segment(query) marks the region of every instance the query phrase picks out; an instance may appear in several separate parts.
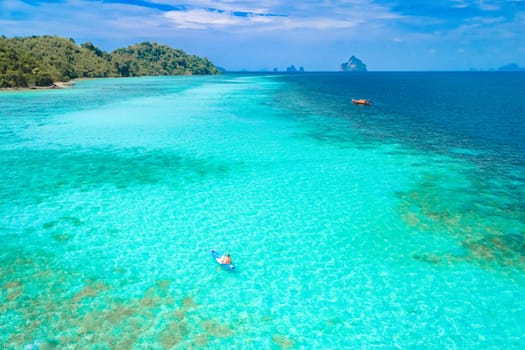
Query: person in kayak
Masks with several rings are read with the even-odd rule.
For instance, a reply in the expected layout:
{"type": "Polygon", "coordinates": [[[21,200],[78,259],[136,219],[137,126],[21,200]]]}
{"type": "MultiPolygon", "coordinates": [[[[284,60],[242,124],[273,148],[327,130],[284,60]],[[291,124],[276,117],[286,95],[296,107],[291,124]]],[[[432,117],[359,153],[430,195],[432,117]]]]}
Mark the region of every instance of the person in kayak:
{"type": "Polygon", "coordinates": [[[229,253],[227,253],[220,258],[218,262],[221,264],[227,265],[231,264],[231,257],[229,253]]]}

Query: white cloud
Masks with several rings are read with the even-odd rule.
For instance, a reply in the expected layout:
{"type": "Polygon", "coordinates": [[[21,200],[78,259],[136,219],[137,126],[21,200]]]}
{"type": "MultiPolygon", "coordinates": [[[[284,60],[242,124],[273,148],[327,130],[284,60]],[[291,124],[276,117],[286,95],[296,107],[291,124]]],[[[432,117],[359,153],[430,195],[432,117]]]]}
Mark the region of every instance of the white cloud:
{"type": "Polygon", "coordinates": [[[214,9],[228,11],[232,12],[236,11],[241,12],[246,12],[262,14],[266,14],[270,13],[281,5],[282,1],[264,1],[264,5],[258,2],[252,1],[224,0],[192,0],[188,2],[173,0],[152,0],[151,3],[176,6],[183,4],[190,10],[195,9],[214,9]]]}
{"type": "Polygon", "coordinates": [[[452,0],[453,3],[452,7],[455,8],[465,8],[469,7],[469,4],[466,3],[465,0],[452,0]]]}
{"type": "Polygon", "coordinates": [[[355,27],[362,23],[362,20],[348,19],[350,20],[342,20],[326,18],[297,18],[292,17],[281,20],[273,29],[278,30],[287,29],[285,30],[298,29],[311,29],[318,30],[341,29],[350,28],[355,27]]]}
{"type": "MultiPolygon", "coordinates": [[[[260,2],[248,0],[143,0],[153,6],[142,6],[135,4],[104,2],[81,0],[67,0],[61,3],[43,3],[36,9],[18,0],[0,0],[0,9],[8,7],[12,9],[20,6],[25,7],[24,12],[30,14],[26,21],[35,24],[45,21],[47,16],[57,13],[63,20],[57,21],[55,33],[65,32],[58,28],[78,27],[96,19],[98,27],[90,30],[91,33],[107,31],[109,37],[125,35],[150,35],[172,28],[188,31],[202,32],[209,29],[235,33],[292,31],[313,30],[326,31],[362,27],[369,33],[384,23],[400,18],[386,7],[374,4],[372,0],[307,0],[292,3],[282,0],[267,0],[260,2]],[[178,9],[164,12],[161,5],[167,5],[178,9]]],[[[72,33],[85,30],[83,26],[72,33]]]]}
{"type": "Polygon", "coordinates": [[[213,27],[220,27],[236,25],[240,25],[243,21],[241,17],[237,17],[228,12],[221,13],[214,11],[210,11],[199,9],[184,11],[170,11],[165,13],[164,16],[172,22],[177,28],[184,29],[200,29],[204,30],[213,27]]]}
{"type": "Polygon", "coordinates": [[[452,7],[455,8],[461,8],[476,7],[484,11],[496,11],[501,9],[500,5],[502,5],[498,3],[499,0],[494,1],[492,0],[451,0],[452,2],[452,7]]]}
{"type": "Polygon", "coordinates": [[[0,4],[0,8],[1,12],[0,13],[7,13],[11,11],[25,11],[30,10],[31,6],[21,1],[15,0],[8,0],[6,1],[1,1],[0,4]]]}
{"type": "Polygon", "coordinates": [[[258,31],[270,31],[300,29],[315,29],[319,30],[351,28],[363,23],[363,20],[357,19],[352,19],[344,20],[325,17],[294,17],[254,15],[241,16],[237,16],[230,12],[226,11],[222,12],[197,9],[185,11],[171,11],[164,14],[178,29],[191,29],[198,30],[217,29],[233,27],[240,29],[244,27],[250,27],[250,29],[258,31]]]}
{"type": "MultiPolygon", "coordinates": [[[[251,2],[228,0],[217,1],[197,0],[192,2],[192,7],[185,10],[170,11],[163,14],[176,28],[191,30],[221,29],[228,30],[243,30],[248,28],[257,32],[266,31],[293,30],[304,29],[323,30],[351,28],[368,23],[390,21],[402,17],[391,12],[387,8],[371,4],[369,0],[331,1],[318,2],[314,5],[303,2],[296,4],[291,4],[276,1],[264,3],[265,7],[257,6],[250,6],[251,2]]],[[[165,4],[170,1],[164,0],[155,0],[165,4]]]]}
{"type": "Polygon", "coordinates": [[[474,24],[492,24],[505,22],[505,18],[501,16],[497,17],[481,17],[477,16],[466,20],[466,22],[474,24]]]}
{"type": "Polygon", "coordinates": [[[500,6],[495,4],[496,3],[488,3],[488,1],[482,0],[480,0],[478,5],[481,10],[488,11],[496,11],[500,9],[500,6]]]}

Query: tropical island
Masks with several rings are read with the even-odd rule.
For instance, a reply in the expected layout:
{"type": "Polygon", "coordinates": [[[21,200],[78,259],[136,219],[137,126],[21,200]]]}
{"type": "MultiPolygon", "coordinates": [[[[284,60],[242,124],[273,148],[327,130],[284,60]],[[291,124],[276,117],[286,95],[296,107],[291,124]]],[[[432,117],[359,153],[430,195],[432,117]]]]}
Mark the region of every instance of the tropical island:
{"type": "Polygon", "coordinates": [[[302,66],[297,69],[292,63],[292,65],[286,68],[286,72],[289,73],[293,73],[302,72],[300,73],[304,72],[304,68],[302,66]]]}
{"type": "Polygon", "coordinates": [[[521,67],[517,64],[515,63],[511,63],[498,68],[498,71],[512,72],[516,72],[520,71],[523,72],[525,71],[525,67],[521,67]]]}
{"type": "Polygon", "coordinates": [[[174,49],[169,46],[155,43],[145,42],[118,49],[110,53],[104,51],[89,42],[77,45],[73,39],[68,39],[55,36],[37,36],[8,38],[0,35],[0,88],[23,88],[56,86],[56,82],[65,82],[80,78],[122,77],[172,75],[193,75],[218,74],[219,70],[208,59],[188,54],[180,49],[174,49]]]}
{"type": "Polygon", "coordinates": [[[367,70],[367,66],[360,59],[355,56],[351,56],[348,61],[341,64],[340,66],[340,70],[344,72],[366,72],[367,70]]]}

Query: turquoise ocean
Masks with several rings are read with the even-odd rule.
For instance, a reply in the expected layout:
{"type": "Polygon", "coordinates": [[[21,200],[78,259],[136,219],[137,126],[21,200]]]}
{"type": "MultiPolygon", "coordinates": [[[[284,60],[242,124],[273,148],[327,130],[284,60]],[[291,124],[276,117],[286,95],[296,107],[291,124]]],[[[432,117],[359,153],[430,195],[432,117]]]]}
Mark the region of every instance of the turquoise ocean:
{"type": "Polygon", "coordinates": [[[5,91],[0,93],[0,349],[525,349],[525,74],[486,72],[444,73],[370,73],[362,74],[326,73],[282,74],[230,74],[196,77],[154,77],[84,80],[65,90],[5,91]],[[220,270],[210,255],[210,249],[231,253],[237,271],[220,270]],[[351,97],[373,99],[371,108],[351,104],[351,97]]]}

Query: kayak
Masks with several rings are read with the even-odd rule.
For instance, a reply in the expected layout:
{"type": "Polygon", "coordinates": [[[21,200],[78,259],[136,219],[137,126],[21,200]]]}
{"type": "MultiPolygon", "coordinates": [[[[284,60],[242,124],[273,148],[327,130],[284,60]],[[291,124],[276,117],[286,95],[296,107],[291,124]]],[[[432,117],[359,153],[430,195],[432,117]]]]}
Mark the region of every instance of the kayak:
{"type": "Polygon", "coordinates": [[[224,269],[229,270],[235,270],[235,266],[231,263],[232,264],[223,264],[219,261],[222,257],[224,255],[217,251],[212,249],[211,252],[212,257],[213,257],[217,264],[224,269]]]}

